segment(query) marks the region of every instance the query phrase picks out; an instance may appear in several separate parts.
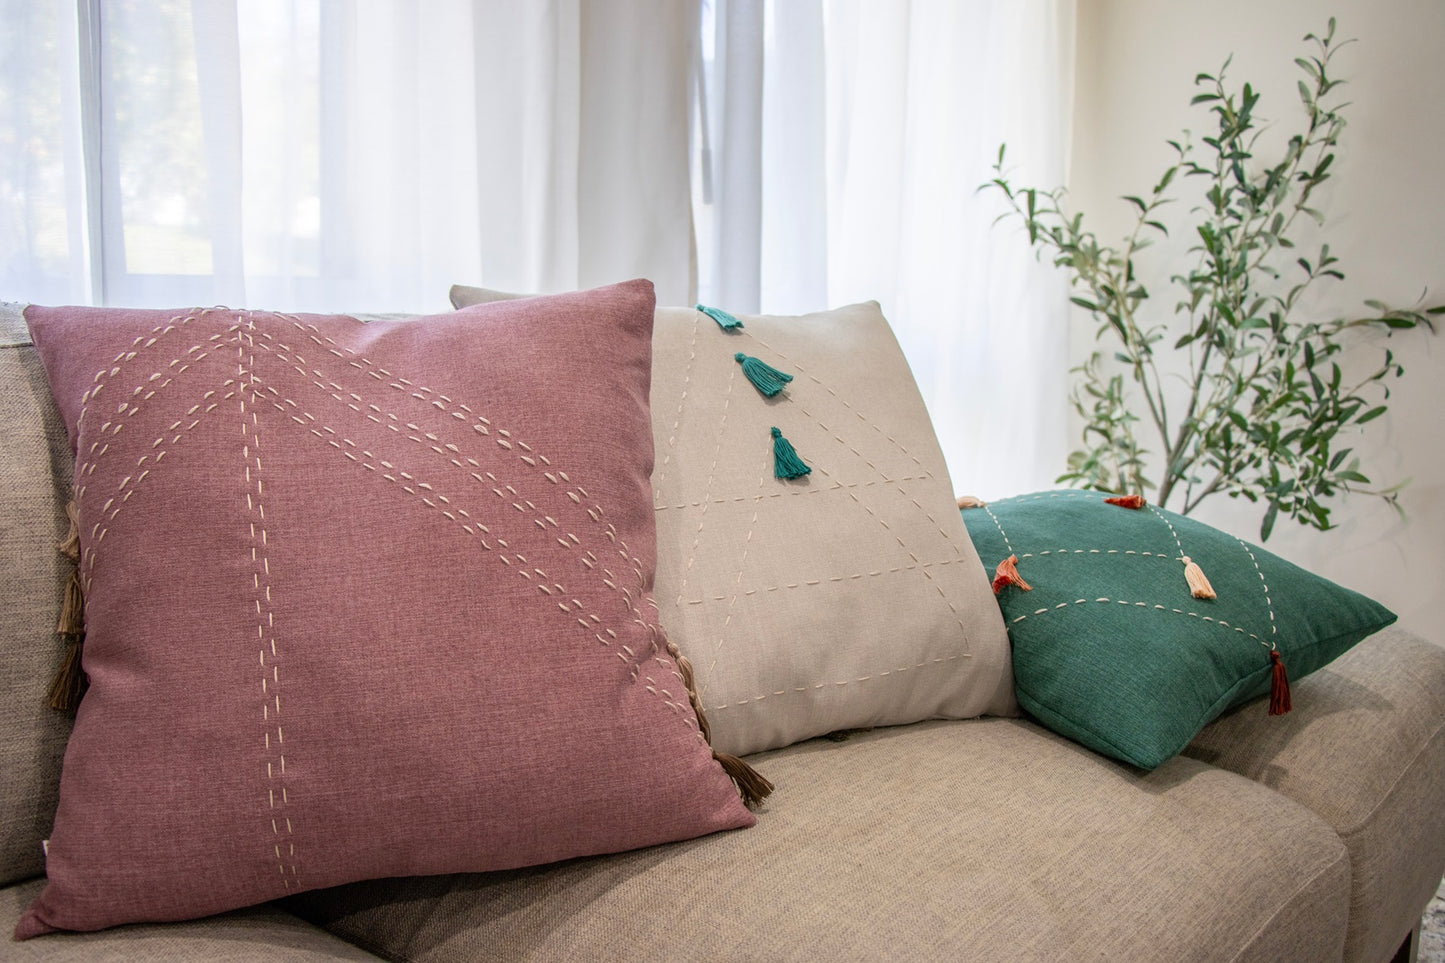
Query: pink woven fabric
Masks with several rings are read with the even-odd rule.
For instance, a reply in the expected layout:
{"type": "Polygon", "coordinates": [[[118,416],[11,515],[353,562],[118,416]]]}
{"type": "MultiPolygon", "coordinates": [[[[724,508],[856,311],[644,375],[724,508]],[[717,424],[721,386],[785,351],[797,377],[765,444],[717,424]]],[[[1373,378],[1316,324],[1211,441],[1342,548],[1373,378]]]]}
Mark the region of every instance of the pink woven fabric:
{"type": "Polygon", "coordinates": [[[363,324],[355,319],[214,309],[174,312],[30,307],[26,315],[75,445],[86,625],[84,663],[90,682],[67,750],[44,892],[21,920],[16,936],[200,916],[308,889],[373,877],[503,869],[654,844],[754,822],[702,737],[649,596],[655,566],[648,387],[653,287],[637,281],[577,294],[489,305],[416,321],[363,324]]]}

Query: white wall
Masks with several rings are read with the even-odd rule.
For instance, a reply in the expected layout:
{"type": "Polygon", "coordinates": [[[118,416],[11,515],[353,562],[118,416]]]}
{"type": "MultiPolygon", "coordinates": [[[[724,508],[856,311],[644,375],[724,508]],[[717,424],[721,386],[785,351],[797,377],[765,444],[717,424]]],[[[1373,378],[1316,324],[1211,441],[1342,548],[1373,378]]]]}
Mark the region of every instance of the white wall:
{"type": "MultiPolygon", "coordinates": [[[[1146,193],[1173,156],[1165,141],[1185,128],[1204,131],[1209,118],[1189,104],[1196,72],[1215,71],[1232,51],[1231,78],[1250,82],[1264,94],[1256,115],[1288,121],[1299,115],[1294,57],[1305,54],[1304,33],[1322,31],[1330,13],[1339,17],[1338,36],[1358,38],[1336,56],[1336,73],[1348,80],[1348,124],[1324,202],[1327,239],[1348,279],[1331,289],[1321,308],[1333,316],[1362,311],[1366,296],[1407,305],[1428,285],[1433,303],[1445,303],[1445,4],[1438,0],[1340,0],[1326,5],[1310,0],[1161,2],[1157,0],[1086,0],[1079,4],[1076,107],[1071,179],[1073,201],[1104,239],[1121,233],[1129,214],[1119,195],[1146,193]]],[[[1336,529],[1324,534],[1281,519],[1266,547],[1277,554],[1378,599],[1400,614],[1403,625],[1445,642],[1445,334],[1409,333],[1391,338],[1391,347],[1405,359],[1406,377],[1394,383],[1389,411],[1355,447],[1373,481],[1413,480],[1400,499],[1409,516],[1405,522],[1376,498],[1354,494],[1335,508],[1336,529]]],[[[1259,510],[1226,498],[1203,507],[1197,517],[1258,542],[1259,510]]],[[[1076,317],[1070,337],[1076,361],[1092,349],[1092,326],[1076,317]]]]}

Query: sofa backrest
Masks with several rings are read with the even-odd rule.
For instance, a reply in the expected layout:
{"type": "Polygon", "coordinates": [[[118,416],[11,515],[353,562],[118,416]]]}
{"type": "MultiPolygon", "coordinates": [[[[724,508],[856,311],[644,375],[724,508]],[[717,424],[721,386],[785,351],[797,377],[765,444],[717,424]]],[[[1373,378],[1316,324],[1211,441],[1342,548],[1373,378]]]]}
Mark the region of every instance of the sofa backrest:
{"type": "Polygon", "coordinates": [[[0,606],[0,775],[0,886],[44,872],[41,840],[48,835],[55,808],[62,757],[69,732],[69,719],[47,707],[47,691],[66,644],[56,631],[64,585],[74,564],[57,550],[69,527],[65,509],[74,461],[59,413],[52,401],[44,369],[32,344],[20,305],[0,301],[0,556],[4,561],[4,604],[0,606]]]}

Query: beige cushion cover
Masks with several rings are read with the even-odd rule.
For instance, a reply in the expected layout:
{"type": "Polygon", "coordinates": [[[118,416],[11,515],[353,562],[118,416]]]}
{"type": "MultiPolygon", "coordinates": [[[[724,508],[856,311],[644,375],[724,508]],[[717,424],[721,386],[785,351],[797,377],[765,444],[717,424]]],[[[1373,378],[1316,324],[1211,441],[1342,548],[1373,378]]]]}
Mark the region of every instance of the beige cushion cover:
{"type": "Polygon", "coordinates": [[[44,863],[41,842],[49,833],[57,797],[60,763],[70,728],[69,720],[46,706],[49,683],[65,647],[56,631],[64,583],[74,566],[56,550],[69,525],[64,510],[73,463],[64,427],[50,395],[44,369],[32,345],[18,304],[0,302],[0,556],[4,561],[4,599],[0,609],[0,885],[43,872],[44,863]]]}
{"type": "Polygon", "coordinates": [[[1344,938],[1349,866],[1343,846],[1317,816],[1254,783],[1180,757],[1143,776],[1020,720],[987,719],[876,730],[841,743],[815,740],[753,759],[782,785],[752,831],[523,872],[371,882],[288,900],[287,908],[382,956],[440,962],[491,959],[588,960],[1193,961],[1338,961],[1344,938]]]}
{"type": "Polygon", "coordinates": [[[1185,754],[1263,783],[1316,812],[1335,829],[1351,853],[1352,879],[1349,937],[1343,958],[1364,963],[1388,959],[1418,920],[1445,872],[1445,650],[1394,626],[1376,635],[1294,686],[1293,711],[1282,717],[1268,717],[1259,703],[1245,706],[1205,728],[1185,754]]]}
{"type": "MultiPolygon", "coordinates": [[[[924,406],[904,357],[876,301],[798,317],[742,316],[744,327],[727,332],[698,310],[660,307],[655,318],[652,405],[656,463],[653,477],[658,529],[657,598],[666,628],[692,662],[717,749],[744,755],[835,730],[1016,712],[1006,632],[986,575],[956,509],[949,477],[924,406]],[[734,356],[739,351],[796,376],[784,393],[767,400],[747,382],[734,356]],[[770,428],[777,425],[813,470],[805,479],[775,479],[770,428]]],[[[451,293],[457,306],[506,295],[460,286],[451,293]]]]}

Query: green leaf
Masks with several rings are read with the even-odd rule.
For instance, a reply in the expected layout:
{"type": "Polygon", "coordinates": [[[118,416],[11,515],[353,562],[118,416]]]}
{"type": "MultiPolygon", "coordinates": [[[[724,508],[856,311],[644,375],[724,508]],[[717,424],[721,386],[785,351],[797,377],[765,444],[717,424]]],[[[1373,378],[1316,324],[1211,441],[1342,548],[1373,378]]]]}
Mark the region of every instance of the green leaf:
{"type": "Polygon", "coordinates": [[[1271,501],[1262,521],[1260,530],[1261,534],[1261,541],[1267,541],[1273,530],[1278,513],[1279,505],[1277,501],[1271,501]]]}
{"type": "Polygon", "coordinates": [[[1371,409],[1355,421],[1356,425],[1362,425],[1377,418],[1386,413],[1388,407],[1382,405],[1371,409]]]}

